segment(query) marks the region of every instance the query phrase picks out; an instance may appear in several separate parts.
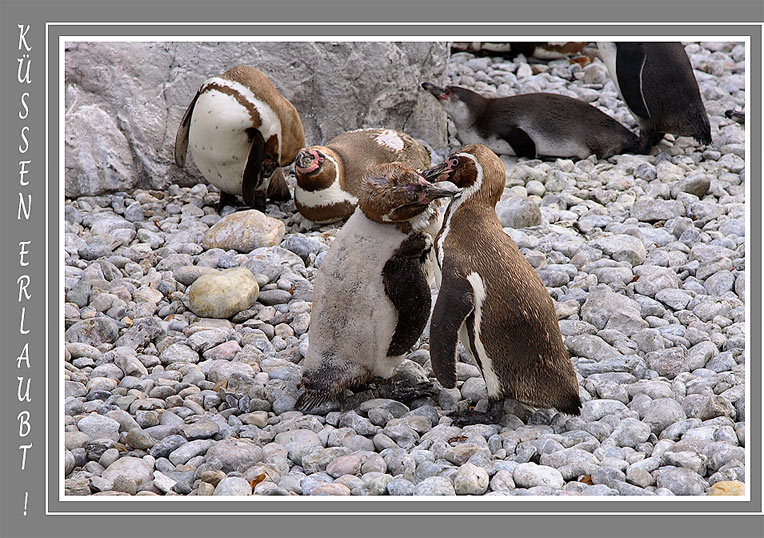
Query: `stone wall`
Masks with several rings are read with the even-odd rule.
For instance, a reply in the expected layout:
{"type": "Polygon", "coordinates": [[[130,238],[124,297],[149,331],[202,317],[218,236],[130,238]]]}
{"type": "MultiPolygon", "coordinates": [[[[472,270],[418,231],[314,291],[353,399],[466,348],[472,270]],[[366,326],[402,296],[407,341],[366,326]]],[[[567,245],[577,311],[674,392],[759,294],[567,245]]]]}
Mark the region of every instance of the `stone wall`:
{"type": "Polygon", "coordinates": [[[387,127],[402,130],[439,148],[446,146],[446,117],[438,103],[419,86],[424,80],[444,83],[449,50],[446,43],[309,42],[275,43],[240,42],[144,43],[73,43],[67,48],[65,58],[66,106],[66,196],[73,197],[141,187],[161,189],[172,183],[187,185],[196,183],[201,176],[190,158],[184,171],[175,166],[173,156],[175,133],[185,109],[204,80],[238,64],[249,64],[262,70],[299,111],[304,125],[308,144],[324,143],[341,132],[362,127],[387,127]]]}

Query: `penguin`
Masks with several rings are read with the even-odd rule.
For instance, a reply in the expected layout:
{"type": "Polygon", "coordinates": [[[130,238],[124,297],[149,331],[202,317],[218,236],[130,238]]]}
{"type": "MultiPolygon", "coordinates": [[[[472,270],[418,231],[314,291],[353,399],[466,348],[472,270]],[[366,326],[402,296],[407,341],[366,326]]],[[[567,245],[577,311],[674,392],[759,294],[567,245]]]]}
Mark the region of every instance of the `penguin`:
{"type": "Polygon", "coordinates": [[[513,59],[521,53],[527,58],[533,57],[546,60],[564,58],[580,52],[589,42],[454,42],[452,46],[452,52],[467,52],[478,54],[504,57],[508,59],[513,59]]]}
{"type": "Polygon", "coordinates": [[[496,98],[485,97],[469,89],[455,86],[439,87],[426,81],[422,87],[437,98],[456,125],[458,138],[465,144],[486,144],[496,153],[531,158],[544,157],[574,157],[583,160],[593,153],[599,158],[606,158],[616,154],[639,152],[639,138],[616,120],[592,106],[579,100],[561,95],[545,93],[535,93],[496,98]]]}
{"type": "Polygon", "coordinates": [[[221,190],[221,204],[234,201],[236,195],[241,195],[247,205],[264,209],[266,197],[280,201],[289,200],[290,193],[280,167],[289,166],[305,143],[303,126],[295,107],[279,93],[268,77],[254,67],[239,65],[228,70],[220,76],[210,78],[203,83],[185,112],[177,131],[175,145],[175,161],[180,168],[184,167],[189,146],[196,165],[207,180],[221,190]]]}
{"type": "Polygon", "coordinates": [[[683,136],[691,136],[699,143],[704,145],[711,144],[712,138],[708,116],[704,107],[692,66],[682,44],[677,42],[670,43],[648,42],[598,42],[598,49],[618,92],[639,124],[643,153],[663,139],[665,133],[683,136]]]}
{"type": "Polygon", "coordinates": [[[308,339],[309,345],[302,367],[304,393],[298,398],[297,407],[305,412],[322,403],[342,396],[345,388],[352,388],[374,378],[388,379],[424,330],[431,310],[430,284],[433,278],[432,239],[443,219],[437,200],[454,196],[459,190],[451,183],[431,184],[411,167],[401,163],[385,163],[371,169],[361,184],[358,207],[339,232],[320,265],[316,278],[308,339]]]}
{"type": "Polygon", "coordinates": [[[729,119],[731,119],[736,122],[740,124],[745,124],[745,113],[742,111],[738,111],[733,109],[725,110],[725,116],[729,119]]]}
{"type": "Polygon", "coordinates": [[[362,177],[372,167],[380,163],[401,162],[420,170],[430,167],[430,155],[426,147],[404,133],[388,129],[377,129],[371,128],[351,131],[340,134],[324,146],[312,146],[301,149],[295,160],[295,203],[298,210],[304,217],[317,223],[330,223],[346,218],[352,214],[356,206],[362,177]]]}
{"type": "Polygon", "coordinates": [[[497,155],[484,145],[466,145],[440,165],[425,172],[427,180],[447,180],[462,189],[460,197],[452,199],[446,211],[443,225],[434,242],[439,291],[430,322],[430,353],[432,369],[443,388],[454,388],[456,384],[456,348],[459,340],[480,369],[486,384],[491,410],[487,413],[472,412],[457,417],[455,423],[497,422],[501,413],[501,400],[508,397],[535,407],[550,408],[573,415],[579,414],[581,405],[576,375],[561,336],[553,302],[542,281],[511,239],[503,230],[494,209],[504,190],[506,170],[497,155]]]}

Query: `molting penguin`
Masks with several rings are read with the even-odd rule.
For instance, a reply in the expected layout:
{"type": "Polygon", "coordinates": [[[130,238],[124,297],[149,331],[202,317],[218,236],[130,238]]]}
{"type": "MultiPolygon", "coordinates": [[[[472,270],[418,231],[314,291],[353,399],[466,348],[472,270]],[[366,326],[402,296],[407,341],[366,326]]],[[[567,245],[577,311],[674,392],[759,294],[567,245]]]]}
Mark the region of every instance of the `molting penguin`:
{"type": "Polygon", "coordinates": [[[345,388],[351,388],[375,377],[388,379],[423,331],[430,314],[431,301],[429,284],[432,279],[431,239],[439,228],[442,217],[434,200],[454,196],[458,190],[453,184],[432,185],[413,169],[400,163],[381,164],[371,170],[362,183],[358,207],[337,235],[321,264],[316,279],[309,335],[309,346],[303,366],[303,385],[306,391],[298,398],[297,407],[306,411],[319,404],[342,395],[345,388]]]}
{"type": "Polygon", "coordinates": [[[289,166],[304,143],[304,128],[295,107],[282,96],[267,77],[257,69],[244,65],[231,68],[219,77],[213,77],[204,82],[184,114],[176,136],[175,159],[178,166],[183,167],[189,146],[196,165],[207,180],[221,190],[221,205],[236,195],[241,195],[246,204],[264,208],[266,196],[276,200],[289,200],[289,190],[279,167],[289,166]]]}
{"type": "Polygon", "coordinates": [[[430,167],[430,155],[425,147],[406,134],[388,129],[361,129],[341,134],[324,146],[313,146],[301,149],[295,161],[295,203],[299,212],[308,219],[320,223],[332,222],[348,217],[355,209],[362,179],[368,170],[380,163],[401,162],[417,169],[430,167]]]}
{"type": "Polygon", "coordinates": [[[643,153],[662,140],[665,133],[693,137],[701,144],[710,144],[712,140],[709,122],[690,61],[681,43],[622,43],[600,42],[597,47],[620,95],[639,124],[643,153]]]}
{"type": "Polygon", "coordinates": [[[497,153],[532,158],[541,156],[554,157],[574,157],[583,159],[594,153],[599,158],[606,158],[615,154],[638,152],[640,139],[616,120],[592,106],[579,100],[561,95],[545,93],[536,93],[497,98],[488,98],[466,88],[449,86],[444,89],[426,81],[422,87],[436,97],[454,121],[459,139],[465,144],[485,144],[497,153]]]}
{"type": "Polygon", "coordinates": [[[474,413],[457,418],[456,422],[489,420],[496,421],[500,418],[499,400],[506,397],[537,407],[554,408],[569,414],[579,414],[580,402],[576,376],[561,336],[552,299],[535,271],[500,225],[494,209],[504,190],[505,171],[501,160],[484,145],[467,145],[440,165],[424,173],[428,178],[451,181],[462,189],[461,196],[452,200],[446,211],[443,227],[435,239],[435,254],[441,282],[430,325],[430,351],[432,368],[442,387],[453,388],[456,383],[456,348],[459,340],[481,370],[487,386],[489,401],[493,402],[491,414],[474,413]]]}

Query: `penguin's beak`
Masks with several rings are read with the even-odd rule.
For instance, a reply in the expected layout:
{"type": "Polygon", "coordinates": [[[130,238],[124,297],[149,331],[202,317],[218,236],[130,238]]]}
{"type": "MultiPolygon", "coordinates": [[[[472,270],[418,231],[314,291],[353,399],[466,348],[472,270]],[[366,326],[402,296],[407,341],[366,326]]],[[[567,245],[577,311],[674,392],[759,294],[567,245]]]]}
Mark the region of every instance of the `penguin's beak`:
{"type": "Polygon", "coordinates": [[[437,199],[441,198],[456,197],[461,193],[461,189],[454,184],[448,181],[442,181],[435,184],[428,183],[425,187],[424,185],[420,195],[419,204],[427,204],[437,199]]]}
{"type": "Polygon", "coordinates": [[[313,161],[313,156],[309,153],[305,151],[300,151],[297,156],[295,160],[295,166],[299,168],[307,168],[313,161]]]}
{"type": "Polygon", "coordinates": [[[453,171],[454,165],[450,158],[445,160],[445,161],[428,169],[420,173],[428,182],[433,183],[445,181],[449,179],[453,171]]]}
{"type": "Polygon", "coordinates": [[[440,87],[429,82],[425,82],[420,86],[427,91],[440,100],[444,100],[448,98],[447,97],[445,88],[440,87]]]}
{"type": "Polygon", "coordinates": [[[295,159],[294,165],[298,172],[303,173],[312,173],[318,169],[321,161],[316,151],[301,150],[295,159]]]}

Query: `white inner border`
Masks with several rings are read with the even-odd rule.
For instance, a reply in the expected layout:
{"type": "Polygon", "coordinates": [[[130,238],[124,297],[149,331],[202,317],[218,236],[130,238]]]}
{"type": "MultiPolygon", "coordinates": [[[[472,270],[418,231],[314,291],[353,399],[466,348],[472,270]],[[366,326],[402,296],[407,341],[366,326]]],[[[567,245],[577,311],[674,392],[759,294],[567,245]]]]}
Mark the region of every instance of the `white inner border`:
{"type": "MultiPolygon", "coordinates": [[[[485,35],[413,36],[343,36],[339,39],[325,36],[145,36],[100,36],[62,35],[58,37],[59,97],[59,147],[58,178],[55,189],[62,219],[64,214],[65,140],[65,42],[307,42],[355,41],[359,42],[550,41],[621,41],[638,38],[645,42],[675,40],[667,36],[586,36],[566,33],[540,36],[485,35]]],[[[510,496],[398,497],[386,496],[364,497],[342,496],[338,500],[358,502],[369,500],[385,502],[402,501],[481,502],[568,501],[627,501],[644,502],[675,501],[751,502],[750,477],[750,357],[746,356],[745,372],[746,438],[746,468],[745,473],[746,493],[745,497],[705,496],[684,497],[606,496],[510,496]]],[[[47,22],[46,27],[46,171],[46,282],[49,282],[49,203],[51,187],[49,172],[49,53],[49,34],[51,26],[314,26],[318,24],[325,26],[457,26],[452,22],[330,22],[218,23],[150,22],[146,23],[114,22],[47,22]]],[[[486,515],[590,514],[594,515],[645,514],[667,515],[688,514],[750,515],[756,512],[716,512],[712,511],[664,512],[635,511],[621,512],[584,512],[577,510],[550,512],[479,512],[440,511],[434,512],[402,512],[375,510],[366,512],[287,511],[279,512],[249,512],[266,515],[371,515],[380,514],[421,515],[425,514],[486,515]]],[[[162,500],[182,501],[284,501],[285,497],[255,496],[196,496],[192,497],[158,496],[137,497],[133,496],[69,497],[64,495],[64,477],[59,482],[59,502],[90,502],[162,500]]],[[[141,514],[154,515],[185,514],[189,512],[152,512],[128,511],[106,512],[52,512],[49,508],[49,404],[48,400],[50,375],[49,368],[49,290],[46,283],[46,317],[45,338],[46,360],[46,497],[46,515],[100,515],[141,514]]],[[[546,23],[469,22],[469,26],[686,26],[690,25],[711,26],[764,26],[760,23],[546,23]]],[[[750,112],[750,36],[708,35],[682,36],[682,42],[741,42],[745,44],[745,111],[750,112]]],[[[750,153],[750,121],[745,126],[745,149],[746,153],[745,188],[746,200],[750,200],[750,176],[747,164],[750,153]]],[[[59,230],[59,255],[58,278],[60,289],[64,289],[64,225],[59,230]]],[[[63,357],[64,335],[64,300],[59,300],[58,325],[59,358],[63,357]]],[[[745,283],[746,338],[750,333],[750,271],[747,265],[745,283]]],[[[59,412],[59,469],[64,470],[64,414],[59,412]]],[[[746,261],[750,251],[750,209],[746,203],[745,222],[746,261]]],[[[58,378],[60,396],[64,395],[64,362],[59,361],[58,378]]],[[[246,511],[195,512],[200,515],[243,515],[246,511]]],[[[338,498],[301,496],[293,499],[327,502],[338,498]]],[[[57,409],[63,411],[62,399],[57,409]]],[[[764,374],[759,381],[764,387],[764,374]]],[[[764,471],[760,480],[764,483],[764,471]]]]}

